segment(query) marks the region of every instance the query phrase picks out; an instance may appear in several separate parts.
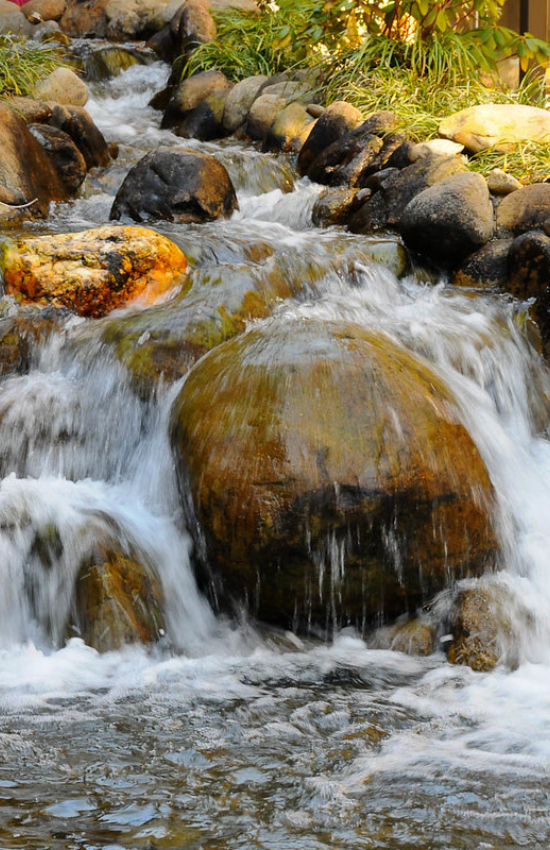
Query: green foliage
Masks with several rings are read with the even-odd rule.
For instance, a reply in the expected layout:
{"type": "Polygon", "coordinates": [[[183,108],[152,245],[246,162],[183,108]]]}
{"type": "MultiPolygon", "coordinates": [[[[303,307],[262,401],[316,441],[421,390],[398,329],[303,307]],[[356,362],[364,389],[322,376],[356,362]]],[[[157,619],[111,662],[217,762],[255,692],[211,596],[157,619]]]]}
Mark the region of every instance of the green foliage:
{"type": "Polygon", "coordinates": [[[22,42],[12,37],[6,36],[0,36],[0,98],[7,97],[11,95],[28,96],[33,94],[36,83],[47,76],[57,67],[64,64],[59,48],[48,46],[38,46],[22,42]]]}
{"type": "Polygon", "coordinates": [[[544,66],[550,58],[550,46],[527,33],[522,35],[498,25],[503,0],[342,0],[260,0],[261,14],[254,17],[234,10],[218,15],[218,42],[201,47],[193,56],[187,73],[216,66],[235,79],[256,73],[271,73],[297,66],[311,66],[324,57],[329,76],[345,67],[352,73],[356,68],[389,67],[408,68],[419,77],[434,73],[442,81],[493,70],[500,59],[516,53],[524,70],[534,61],[544,66]]]}

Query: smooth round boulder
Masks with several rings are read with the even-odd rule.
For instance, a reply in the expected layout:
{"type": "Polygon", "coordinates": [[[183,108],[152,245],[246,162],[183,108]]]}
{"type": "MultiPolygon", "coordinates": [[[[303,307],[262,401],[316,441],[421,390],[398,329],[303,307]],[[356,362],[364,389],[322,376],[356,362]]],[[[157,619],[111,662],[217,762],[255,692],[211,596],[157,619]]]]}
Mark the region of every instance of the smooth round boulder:
{"type": "Polygon", "coordinates": [[[498,239],[488,243],[467,257],[463,261],[454,272],[452,278],[452,284],[460,286],[478,288],[492,288],[497,287],[506,289],[509,276],[509,254],[513,239],[498,239]]]}
{"type": "Polygon", "coordinates": [[[174,89],[162,122],[162,128],[176,127],[189,112],[194,110],[207,98],[215,92],[230,90],[231,85],[223,73],[215,70],[198,73],[185,80],[174,89]]]}
{"type": "Polygon", "coordinates": [[[52,21],[58,21],[64,13],[67,5],[65,0],[28,0],[21,8],[27,19],[36,14],[39,15],[43,22],[52,21]]]}
{"type": "Polygon", "coordinates": [[[138,222],[162,219],[187,223],[198,223],[229,217],[238,207],[235,191],[226,169],[215,157],[180,148],[163,148],[145,155],[129,172],[117,194],[110,215],[111,220],[129,218],[138,222]]]}
{"type": "Polygon", "coordinates": [[[57,104],[53,108],[52,115],[48,123],[62,130],[70,136],[81,152],[85,160],[88,169],[98,166],[105,166],[109,164],[111,158],[108,145],[103,135],[92,119],[89,113],[83,108],[78,106],[57,104]]]}
{"type": "Polygon", "coordinates": [[[62,31],[73,38],[86,37],[105,38],[107,34],[107,18],[104,10],[109,0],[67,0],[67,7],[59,21],[62,31]]]}
{"type": "Polygon", "coordinates": [[[413,611],[424,601],[460,576],[479,573],[494,562],[496,542],[491,520],[492,490],[488,475],[474,443],[460,421],[452,396],[434,372],[380,334],[354,325],[283,318],[272,319],[211,351],[192,368],[172,410],[171,439],[189,528],[195,532],[197,558],[201,558],[205,583],[214,582],[217,600],[249,609],[257,618],[288,628],[330,628],[350,623],[360,628],[413,611]]]}
{"type": "Polygon", "coordinates": [[[114,309],[131,303],[150,304],[182,282],[187,266],[186,257],[172,241],[146,228],[106,226],[80,233],[58,234],[50,236],[22,238],[4,243],[0,257],[0,269],[4,276],[6,292],[23,302],[46,303],[68,307],[83,316],[95,318],[102,316],[114,309]]]}
{"type": "Polygon", "coordinates": [[[494,232],[494,214],[486,182],[479,173],[463,173],[454,175],[426,189],[413,198],[403,212],[398,227],[408,248],[433,261],[441,267],[450,268],[490,240],[494,232]]]}

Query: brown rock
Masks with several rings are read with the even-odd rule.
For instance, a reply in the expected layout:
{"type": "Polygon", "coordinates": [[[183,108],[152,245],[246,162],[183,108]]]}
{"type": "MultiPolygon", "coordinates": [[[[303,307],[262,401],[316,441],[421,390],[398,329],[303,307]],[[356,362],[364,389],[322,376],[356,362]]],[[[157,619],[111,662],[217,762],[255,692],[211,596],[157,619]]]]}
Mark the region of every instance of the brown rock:
{"type": "Polygon", "coordinates": [[[266,138],[273,123],[278,114],[284,110],[287,104],[287,100],[276,95],[265,95],[261,94],[253,103],[249,111],[246,127],[246,135],[255,140],[262,141],[266,138]]]}
{"type": "Polygon", "coordinates": [[[65,200],[69,195],[49,155],[30,132],[24,120],[10,106],[0,103],[0,221],[14,221],[27,220],[47,214],[49,202],[65,200]]]}
{"type": "Polygon", "coordinates": [[[104,38],[107,34],[107,18],[104,10],[109,0],[68,0],[66,10],[59,21],[60,26],[63,31],[73,38],[84,37],[91,37],[104,38]]]}
{"type": "Polygon", "coordinates": [[[394,618],[414,609],[433,593],[468,570],[478,574],[492,558],[495,542],[490,519],[491,485],[476,448],[456,416],[453,399],[434,373],[377,333],[354,325],[284,320],[273,320],[217,347],[192,368],[172,412],[172,441],[183,493],[193,495],[193,520],[188,527],[204,530],[200,545],[212,574],[218,578],[218,598],[247,606],[261,619],[286,627],[351,623],[361,628],[381,617],[394,618]]]}
{"type": "Polygon", "coordinates": [[[117,649],[124,645],[134,643],[155,643],[164,632],[163,596],[160,582],[152,567],[139,562],[136,556],[131,553],[125,554],[117,547],[98,545],[88,563],[83,566],[76,580],[74,607],[74,628],[86,643],[101,652],[117,649]]]}
{"type": "Polygon", "coordinates": [[[111,157],[107,143],[102,133],[96,126],[88,112],[81,107],[56,105],[53,109],[52,116],[48,121],[49,124],[62,130],[70,136],[84,157],[88,169],[98,166],[105,166],[109,164],[111,157]]]}
{"type": "Polygon", "coordinates": [[[144,304],[149,304],[181,281],[187,267],[187,261],[178,247],[167,238],[144,228],[107,226],[83,232],[19,239],[15,242],[5,243],[0,261],[7,292],[24,302],[47,303],[68,307],[83,316],[99,317],[118,307],[137,301],[144,304]]]}
{"type": "Polygon", "coordinates": [[[346,135],[361,123],[361,114],[359,110],[344,101],[336,101],[330,105],[318,119],[314,129],[301,149],[298,159],[298,167],[301,174],[306,175],[316,158],[330,145],[338,139],[346,135]]]}
{"type": "Polygon", "coordinates": [[[491,288],[495,287],[506,288],[509,275],[509,255],[512,239],[500,239],[487,244],[466,258],[453,275],[452,284],[459,286],[478,288],[491,288]]]}
{"type": "Polygon", "coordinates": [[[29,128],[35,137],[50,156],[69,194],[74,194],[85,179],[87,171],[86,162],[82,154],[69,135],[54,127],[44,124],[30,124],[29,128]]]}
{"type": "Polygon", "coordinates": [[[21,8],[28,19],[31,15],[38,14],[43,21],[58,21],[64,13],[67,5],[66,0],[28,0],[21,8]]]}
{"type": "Polygon", "coordinates": [[[533,229],[543,229],[550,224],[550,183],[541,183],[524,187],[504,197],[497,210],[496,216],[497,228],[502,232],[507,231],[517,235],[533,229]]]}

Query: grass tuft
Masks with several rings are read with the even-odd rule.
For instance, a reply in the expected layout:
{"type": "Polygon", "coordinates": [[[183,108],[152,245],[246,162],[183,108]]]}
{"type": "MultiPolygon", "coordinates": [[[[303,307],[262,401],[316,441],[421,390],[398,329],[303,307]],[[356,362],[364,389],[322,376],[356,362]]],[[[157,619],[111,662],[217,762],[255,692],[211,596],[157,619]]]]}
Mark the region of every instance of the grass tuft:
{"type": "Polygon", "coordinates": [[[13,95],[22,96],[33,96],[36,84],[47,76],[58,67],[64,64],[60,48],[49,45],[42,45],[38,46],[23,42],[11,36],[0,36],[0,98],[5,98],[13,95]]]}

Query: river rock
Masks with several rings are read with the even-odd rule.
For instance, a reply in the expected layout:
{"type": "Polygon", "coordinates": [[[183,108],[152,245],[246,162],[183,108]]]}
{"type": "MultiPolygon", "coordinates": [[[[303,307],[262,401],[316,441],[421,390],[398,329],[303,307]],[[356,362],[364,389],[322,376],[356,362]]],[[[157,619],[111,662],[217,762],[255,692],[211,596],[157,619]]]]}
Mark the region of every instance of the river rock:
{"type": "Polygon", "coordinates": [[[133,302],[149,304],[181,282],[187,267],[187,260],[178,247],[167,238],[145,228],[105,226],[83,232],[24,238],[4,244],[0,264],[4,276],[6,292],[24,302],[49,303],[70,308],[80,315],[95,318],[133,302]]]}
{"type": "Polygon", "coordinates": [[[486,182],[480,174],[470,172],[457,174],[435,184],[415,196],[404,210],[398,226],[408,248],[446,268],[451,267],[491,239],[494,232],[494,214],[486,182]]]}
{"type": "Polygon", "coordinates": [[[88,99],[88,90],[86,85],[70,68],[59,67],[37,84],[36,89],[38,98],[43,101],[52,101],[56,103],[84,107],[88,99]]]}
{"type": "Polygon", "coordinates": [[[253,103],[249,111],[246,127],[246,135],[252,139],[258,141],[263,141],[267,136],[272,125],[278,114],[284,110],[287,104],[286,99],[276,95],[265,95],[261,94],[253,103]]]}
{"type": "MultiPolygon", "coordinates": [[[[349,227],[353,232],[368,233],[397,226],[408,203],[418,194],[433,185],[455,175],[467,172],[467,167],[460,157],[431,157],[420,160],[401,170],[390,169],[389,164],[392,158],[388,159],[388,168],[384,170],[386,174],[378,189],[362,206],[349,222],[349,227]]],[[[368,180],[364,182],[365,187],[375,188],[368,180]]]]}
{"type": "Polygon", "coordinates": [[[460,589],[455,595],[452,603],[449,628],[453,639],[445,646],[450,663],[468,665],[475,671],[486,672],[496,667],[498,663],[503,661],[514,664],[518,639],[517,627],[523,621],[524,627],[529,621],[529,614],[514,596],[506,585],[497,583],[479,582],[473,586],[460,589]]]}
{"type": "Polygon", "coordinates": [[[223,125],[228,134],[235,133],[245,122],[249,111],[254,101],[268,78],[264,75],[258,75],[246,78],[237,83],[232,90],[228,93],[224,108],[223,125]]]}
{"type": "Polygon", "coordinates": [[[13,35],[25,38],[31,38],[33,34],[34,30],[33,26],[19,8],[13,3],[11,3],[12,8],[7,11],[0,12],[0,35],[13,35]]]}
{"type": "Polygon", "coordinates": [[[107,17],[105,13],[105,8],[109,0],[67,0],[67,8],[59,21],[62,31],[73,38],[83,37],[96,38],[105,38],[107,34],[107,17]]]}
{"type": "Polygon", "coordinates": [[[143,563],[132,553],[121,552],[119,547],[98,545],[87,563],[82,566],[76,580],[71,632],[76,633],[89,645],[102,652],[118,649],[127,644],[157,642],[164,633],[163,594],[159,579],[152,567],[143,563]]]}
{"type": "Polygon", "coordinates": [[[451,156],[461,154],[464,150],[464,145],[445,139],[432,139],[426,141],[414,144],[410,152],[411,159],[414,161],[430,156],[451,156]]]}
{"type": "Polygon", "coordinates": [[[499,288],[506,289],[509,275],[509,254],[513,239],[498,239],[487,244],[467,257],[454,272],[452,278],[452,284],[460,286],[478,288],[499,288]]]}
{"type": "Polygon", "coordinates": [[[204,99],[198,106],[185,114],[177,124],[173,131],[175,135],[185,138],[193,138],[207,141],[222,138],[227,135],[223,126],[223,117],[225,104],[229,89],[218,89],[204,99]]]}
{"type": "Polygon", "coordinates": [[[550,183],[540,183],[524,187],[505,196],[498,207],[496,215],[497,228],[502,232],[510,232],[517,235],[530,230],[550,228],[550,183]]]}
{"type": "Polygon", "coordinates": [[[487,176],[487,185],[492,194],[500,196],[505,196],[512,193],[512,192],[522,188],[520,181],[501,169],[493,169],[487,176]]]}
{"type": "Polygon", "coordinates": [[[396,623],[392,625],[377,630],[368,642],[370,647],[377,649],[386,649],[403,653],[413,656],[429,656],[436,650],[436,628],[429,620],[418,617],[414,619],[396,623]]]}
{"type": "Polygon", "coordinates": [[[292,287],[292,280],[272,262],[268,268],[259,268],[249,264],[225,265],[222,275],[211,278],[211,273],[206,270],[202,276],[196,271],[192,289],[185,297],[169,305],[160,305],[144,312],[105,319],[102,340],[113,349],[116,356],[129,370],[134,388],[145,398],[153,391],[159,379],[170,383],[184,376],[198,359],[217,345],[243,332],[248,322],[268,317],[276,304],[299,293],[306,281],[301,276],[292,287]]]}
{"type": "Polygon", "coordinates": [[[301,175],[307,175],[312,167],[315,160],[327,147],[353,130],[361,123],[361,114],[359,110],[344,101],[336,101],[329,106],[316,122],[315,127],[309,135],[300,152],[298,159],[298,167],[301,175]]]}
{"type": "Polygon", "coordinates": [[[49,155],[30,132],[24,120],[8,105],[0,103],[0,221],[14,221],[27,220],[46,215],[50,201],[60,201],[68,198],[68,192],[49,155]]]}
{"type": "Polygon", "coordinates": [[[327,627],[351,623],[360,628],[381,618],[391,619],[417,608],[427,597],[466,572],[481,573],[494,557],[495,540],[490,520],[491,484],[476,447],[458,418],[453,399],[436,375],[381,334],[352,325],[283,318],[271,320],[216,348],[193,367],[173,407],[171,436],[189,527],[196,532],[197,558],[202,559],[207,579],[215,581],[217,598],[245,606],[261,619],[288,628],[327,627]]]}
{"type": "Polygon", "coordinates": [[[67,5],[66,0],[28,0],[21,8],[28,19],[33,15],[38,14],[43,22],[52,21],[58,21],[64,13],[67,5]]]}
{"type": "Polygon", "coordinates": [[[505,286],[506,290],[521,300],[534,299],[532,311],[541,333],[544,354],[548,354],[550,350],[550,238],[546,234],[534,231],[523,234],[512,241],[509,253],[509,272],[505,286]]]}
{"type": "Polygon", "coordinates": [[[547,110],[531,106],[515,104],[483,104],[462,110],[444,119],[438,129],[440,135],[464,145],[469,151],[476,153],[489,148],[506,151],[516,143],[530,141],[544,143],[550,142],[550,115],[547,110]]]}
{"type": "MultiPolygon", "coordinates": [[[[30,97],[25,97],[13,96],[5,100],[6,104],[12,107],[27,124],[38,123],[46,123],[51,119],[53,112],[52,105],[43,102],[30,97]]],[[[11,2],[11,0],[6,0],[6,2],[11,2]]]]}
{"type": "Polygon", "coordinates": [[[35,360],[38,347],[59,330],[60,325],[67,316],[67,311],[51,308],[38,308],[34,306],[21,310],[18,315],[0,319],[0,377],[9,374],[26,374],[35,360]]]}
{"type": "Polygon", "coordinates": [[[199,46],[217,40],[217,28],[214,20],[210,12],[207,0],[184,0],[178,11],[170,21],[170,27],[175,46],[176,55],[187,55],[199,46]]]}
{"type": "Polygon", "coordinates": [[[52,116],[47,122],[68,134],[77,146],[85,159],[88,170],[98,166],[106,167],[109,163],[111,158],[108,145],[103,135],[92,119],[89,113],[82,107],[67,105],[56,105],[53,109],[52,116]]]}
{"type": "Polygon", "coordinates": [[[265,147],[269,150],[291,151],[296,152],[300,150],[312,129],[314,121],[301,103],[294,102],[289,104],[280,112],[276,116],[268,130],[265,140],[265,147]]]}
{"type": "Polygon", "coordinates": [[[115,41],[133,40],[150,36],[160,28],[156,22],[161,0],[108,0],[104,10],[107,18],[107,37],[115,41]]]}
{"type": "Polygon", "coordinates": [[[74,194],[85,179],[87,172],[86,162],[82,154],[69,135],[57,128],[44,124],[30,124],[29,128],[35,137],[50,156],[69,194],[74,194]]]}
{"type": "Polygon", "coordinates": [[[326,227],[334,225],[344,225],[352,213],[360,206],[364,199],[364,195],[361,195],[362,199],[358,199],[358,192],[364,193],[365,190],[352,189],[346,188],[332,188],[324,191],[315,203],[312,210],[312,223],[318,227],[326,227]]]}
{"type": "Polygon", "coordinates": [[[188,223],[198,223],[230,216],[238,207],[235,191],[225,167],[212,156],[179,148],[163,148],[145,155],[129,172],[117,194],[110,215],[111,219],[130,218],[138,222],[163,218],[188,223]]]}
{"type": "Polygon", "coordinates": [[[221,90],[227,90],[232,87],[224,74],[216,70],[199,73],[183,81],[173,92],[162,122],[162,127],[166,128],[177,127],[187,114],[195,109],[210,95],[221,90]]]}

